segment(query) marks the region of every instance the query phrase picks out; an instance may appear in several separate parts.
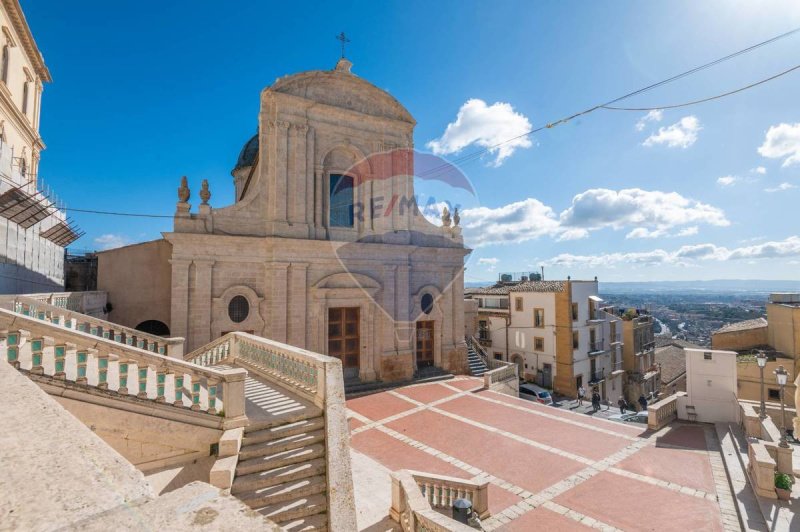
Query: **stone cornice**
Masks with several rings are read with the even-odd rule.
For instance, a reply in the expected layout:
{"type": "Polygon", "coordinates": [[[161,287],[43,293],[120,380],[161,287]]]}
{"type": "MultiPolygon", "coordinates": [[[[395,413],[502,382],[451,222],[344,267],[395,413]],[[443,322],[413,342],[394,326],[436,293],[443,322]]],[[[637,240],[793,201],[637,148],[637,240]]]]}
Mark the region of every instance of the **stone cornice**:
{"type": "Polygon", "coordinates": [[[39,150],[43,150],[45,146],[42,139],[27,116],[22,113],[17,107],[14,102],[11,94],[5,83],[0,80],[0,106],[8,118],[14,122],[14,124],[24,136],[26,141],[39,150]]]}
{"type": "Polygon", "coordinates": [[[38,48],[25,18],[21,7],[18,0],[2,0],[4,9],[5,9],[22,46],[36,73],[43,81],[48,82],[52,81],[50,73],[38,48]]]}

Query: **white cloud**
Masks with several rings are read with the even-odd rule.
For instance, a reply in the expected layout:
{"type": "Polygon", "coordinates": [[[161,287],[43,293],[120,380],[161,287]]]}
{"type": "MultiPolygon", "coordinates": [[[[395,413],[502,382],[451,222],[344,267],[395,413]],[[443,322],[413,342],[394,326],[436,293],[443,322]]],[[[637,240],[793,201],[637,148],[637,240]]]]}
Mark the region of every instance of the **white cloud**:
{"type": "Polygon", "coordinates": [[[526,133],[532,129],[530,121],[523,114],[516,112],[510,104],[499,102],[489,105],[481,99],[469,99],[459,110],[455,121],[449,124],[440,138],[428,142],[427,147],[436,155],[446,155],[456,153],[473,144],[485,148],[495,157],[494,166],[499,166],[518,149],[531,147],[532,143],[526,133]]]}
{"type": "Polygon", "coordinates": [[[618,191],[603,189],[590,189],[574,197],[571,206],[557,215],[554,209],[533,198],[494,208],[484,207],[465,209],[462,214],[461,223],[467,244],[474,247],[496,244],[518,243],[547,236],[560,241],[587,238],[592,231],[608,228],[616,230],[631,228],[626,238],[654,238],[666,236],[687,236],[697,234],[699,224],[726,226],[731,225],[722,210],[712,206],[683,196],[675,192],[647,191],[640,189],[625,189],[618,191]]]}
{"type": "Polygon", "coordinates": [[[728,176],[724,176],[717,179],[717,184],[727,187],[727,186],[731,186],[740,180],[738,177],[729,175],[728,176]]]}
{"type": "Polygon", "coordinates": [[[765,188],[764,190],[769,193],[784,191],[792,189],[799,188],[797,186],[787,182],[784,182],[774,187],[765,188]]]}
{"type": "Polygon", "coordinates": [[[656,122],[660,122],[663,118],[663,110],[651,110],[645,115],[636,123],[635,127],[637,131],[641,131],[645,128],[647,123],[652,121],[656,122]]]}
{"type": "Polygon", "coordinates": [[[761,175],[765,175],[767,173],[767,169],[763,166],[759,166],[752,169],[751,170],[752,173],[756,173],[761,175]]]}
{"type": "Polygon", "coordinates": [[[461,217],[461,225],[464,231],[465,239],[469,245],[477,247],[492,244],[517,243],[538,238],[542,236],[553,236],[559,232],[559,223],[553,210],[535,198],[528,199],[496,208],[480,207],[465,209],[461,217]]]}
{"type": "Polygon", "coordinates": [[[496,265],[501,261],[497,258],[491,257],[483,257],[478,259],[478,265],[485,265],[487,271],[495,271],[496,265]]]}
{"type": "Polygon", "coordinates": [[[778,124],[780,125],[770,127],[765,136],[764,143],[757,149],[758,153],[764,157],[769,158],[776,159],[785,157],[782,166],[785,167],[795,164],[800,163],[800,123],[791,124],[785,123],[778,124]]]}
{"type": "Polygon", "coordinates": [[[649,236],[654,229],[661,233],[652,236],[661,236],[674,227],[699,224],[708,224],[718,226],[726,226],[730,224],[722,210],[712,206],[683,196],[675,192],[648,191],[634,188],[617,191],[606,189],[591,189],[575,196],[572,201],[572,205],[560,215],[561,224],[566,227],[575,227],[589,229],[636,227],[629,238],[649,236]]]}
{"type": "Polygon", "coordinates": [[[783,240],[768,242],[761,244],[730,249],[710,243],[682,246],[677,250],[670,252],[660,249],[642,252],[615,253],[592,255],[561,254],[543,262],[545,266],[555,266],[585,268],[612,267],[619,265],[643,265],[647,266],[668,264],[673,265],[691,265],[697,261],[729,261],[738,260],[755,261],[759,259],[766,259],[800,257],[800,236],[792,236],[783,240]]]}
{"type": "Polygon", "coordinates": [[[649,136],[643,143],[644,146],[650,147],[659,144],[665,144],[669,147],[674,147],[687,148],[696,142],[698,133],[702,128],[697,117],[691,115],[682,118],[676,123],[666,127],[659,128],[658,132],[649,136]]]}
{"type": "Polygon", "coordinates": [[[116,234],[104,234],[94,239],[94,244],[101,250],[106,250],[125,246],[131,243],[127,236],[116,234]]]}

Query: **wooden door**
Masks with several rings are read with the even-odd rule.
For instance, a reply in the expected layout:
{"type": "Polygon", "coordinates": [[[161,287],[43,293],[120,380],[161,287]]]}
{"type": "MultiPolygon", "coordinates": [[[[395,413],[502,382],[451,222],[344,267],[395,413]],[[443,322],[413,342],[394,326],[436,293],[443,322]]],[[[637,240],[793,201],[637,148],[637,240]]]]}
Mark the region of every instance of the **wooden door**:
{"type": "Polygon", "coordinates": [[[418,321],[416,325],[416,344],[417,368],[432,366],[434,365],[434,321],[418,321]]]}
{"type": "Polygon", "coordinates": [[[357,306],[349,308],[330,308],[328,312],[328,355],[338,358],[342,361],[345,378],[357,377],[359,372],[360,344],[360,310],[357,306]]]}

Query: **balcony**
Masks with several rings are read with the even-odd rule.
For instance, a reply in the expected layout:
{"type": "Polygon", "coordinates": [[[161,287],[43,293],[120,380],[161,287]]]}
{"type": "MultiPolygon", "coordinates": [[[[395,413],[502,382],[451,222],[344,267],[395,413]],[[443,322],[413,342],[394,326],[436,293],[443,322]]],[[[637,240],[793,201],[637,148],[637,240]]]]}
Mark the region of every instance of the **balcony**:
{"type": "Polygon", "coordinates": [[[640,348],[641,349],[637,349],[635,354],[638,356],[648,353],[654,350],[656,346],[655,342],[654,341],[643,344],[640,348]]]}
{"type": "Polygon", "coordinates": [[[645,382],[655,377],[660,374],[660,365],[655,364],[647,368],[643,371],[634,371],[630,373],[630,378],[635,382],[645,382]]]}
{"type": "Polygon", "coordinates": [[[599,355],[605,353],[606,351],[604,344],[604,340],[599,340],[594,342],[590,342],[589,346],[588,355],[593,356],[599,355]]]}
{"type": "Polygon", "coordinates": [[[597,384],[603,381],[605,377],[604,376],[604,370],[599,371],[591,373],[590,375],[589,384],[592,385],[597,384]]]}

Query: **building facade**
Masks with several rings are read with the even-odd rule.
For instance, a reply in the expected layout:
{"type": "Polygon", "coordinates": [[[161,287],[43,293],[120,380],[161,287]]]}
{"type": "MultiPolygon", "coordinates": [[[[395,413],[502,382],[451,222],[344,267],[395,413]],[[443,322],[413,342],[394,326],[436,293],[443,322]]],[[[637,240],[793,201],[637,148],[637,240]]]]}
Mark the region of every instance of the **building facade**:
{"type": "Polygon", "coordinates": [[[493,287],[469,290],[468,297],[478,300],[478,339],[496,358],[517,363],[522,377],[563,395],[574,397],[581,386],[588,390],[596,387],[604,400],[615,402],[623,392],[622,349],[621,319],[606,307],[598,295],[598,281],[565,280],[561,281],[537,281],[501,282],[493,287]]]}
{"type": "Polygon", "coordinates": [[[52,80],[17,0],[3,0],[0,4],[0,121],[0,293],[27,293],[64,289],[64,247],[80,236],[77,230],[68,221],[58,202],[38,175],[40,155],[45,146],[39,132],[43,84],[52,80]]]}
{"type": "Polygon", "coordinates": [[[100,253],[98,287],[109,291],[111,302],[134,280],[113,274],[110,264],[148,254],[154,266],[142,272],[145,282],[152,276],[169,277],[169,293],[138,300],[138,294],[127,294],[125,315],[111,319],[134,326],[163,315],[164,304],[170,313],[165,325],[172,335],[185,337],[190,350],[231,331],[244,331],[342,359],[346,378],[364,381],[408,379],[419,369],[431,366],[458,372],[466,369],[466,348],[464,340],[463,263],[466,254],[457,217],[444,216],[440,227],[423,218],[415,203],[413,141],[414,118],[391,95],[351,73],[351,63],[343,57],[333,70],[305,72],[281,78],[262,92],[257,134],[244,145],[233,172],[236,200],[232,206],[212,209],[207,182],[200,187],[198,212],[191,212],[191,191],[186,180],[181,183],[173,231],[165,234],[163,242],[146,248],[141,245],[100,253]],[[168,262],[160,258],[165,245],[169,250],[168,262]]]}
{"type": "Polygon", "coordinates": [[[768,357],[764,371],[765,393],[767,401],[779,403],[780,395],[774,372],[780,364],[788,371],[789,377],[785,395],[786,404],[791,407],[795,407],[796,380],[800,355],[800,294],[790,293],[773,293],[769,297],[766,307],[767,317],[729,324],[712,333],[712,348],[737,351],[738,380],[737,393],[740,399],[759,401],[761,393],[761,371],[757,364],[755,356],[756,351],[764,351],[768,357]]]}
{"type": "Polygon", "coordinates": [[[630,309],[621,314],[624,343],[623,352],[624,369],[627,375],[625,394],[627,402],[635,404],[642,395],[649,398],[661,389],[661,371],[656,361],[656,346],[653,328],[654,321],[652,316],[636,309],[630,309]]]}

